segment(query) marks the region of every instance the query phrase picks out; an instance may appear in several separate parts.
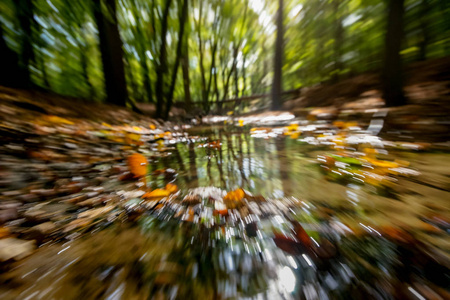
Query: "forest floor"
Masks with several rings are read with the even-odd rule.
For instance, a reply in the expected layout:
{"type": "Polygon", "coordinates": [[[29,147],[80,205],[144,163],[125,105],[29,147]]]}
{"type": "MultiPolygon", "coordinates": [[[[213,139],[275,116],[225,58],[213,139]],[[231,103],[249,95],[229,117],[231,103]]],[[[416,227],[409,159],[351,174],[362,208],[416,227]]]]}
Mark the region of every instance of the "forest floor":
{"type": "MultiPolygon", "coordinates": [[[[447,201],[450,191],[448,157],[450,152],[448,115],[431,103],[417,103],[407,107],[386,110],[374,99],[355,106],[309,109],[300,113],[274,112],[245,117],[227,116],[220,119],[221,126],[204,124],[200,127],[158,121],[122,108],[33,92],[0,88],[0,299],[60,298],[65,299],[109,299],[115,297],[126,299],[147,299],[150,294],[162,298],[205,299],[259,297],[295,299],[308,296],[313,291],[355,299],[392,295],[400,299],[412,299],[418,294],[425,298],[444,299],[449,297],[450,249],[448,245],[450,214],[447,201]]],[[[448,90],[433,98],[442,103],[448,90]]],[[[373,93],[365,98],[377,98],[373,93]]]]}

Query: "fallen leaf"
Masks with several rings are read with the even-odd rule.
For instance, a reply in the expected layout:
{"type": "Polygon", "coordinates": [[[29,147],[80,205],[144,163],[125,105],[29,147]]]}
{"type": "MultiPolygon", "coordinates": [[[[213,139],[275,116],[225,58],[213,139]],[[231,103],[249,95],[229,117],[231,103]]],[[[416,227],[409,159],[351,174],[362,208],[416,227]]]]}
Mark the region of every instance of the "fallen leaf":
{"type": "Polygon", "coordinates": [[[49,122],[54,123],[64,124],[69,125],[73,125],[74,123],[68,120],[57,116],[51,115],[46,115],[48,116],[44,116],[44,119],[49,122]]]}
{"type": "Polygon", "coordinates": [[[227,193],[223,200],[228,208],[231,209],[239,207],[241,204],[242,206],[242,201],[245,195],[245,192],[240,188],[236,189],[227,193]]]}
{"type": "Polygon", "coordinates": [[[161,199],[170,195],[170,192],[164,189],[156,189],[143,195],[142,197],[146,199],[153,199],[151,200],[157,199],[161,199]]]}
{"type": "Polygon", "coordinates": [[[170,193],[175,193],[178,189],[177,185],[170,183],[169,183],[165,186],[165,190],[169,192],[170,193]]]}
{"type": "Polygon", "coordinates": [[[132,154],[134,155],[129,156],[127,161],[130,169],[130,172],[136,177],[142,177],[146,175],[147,173],[147,168],[148,162],[146,158],[142,155],[138,153],[132,154]]]}

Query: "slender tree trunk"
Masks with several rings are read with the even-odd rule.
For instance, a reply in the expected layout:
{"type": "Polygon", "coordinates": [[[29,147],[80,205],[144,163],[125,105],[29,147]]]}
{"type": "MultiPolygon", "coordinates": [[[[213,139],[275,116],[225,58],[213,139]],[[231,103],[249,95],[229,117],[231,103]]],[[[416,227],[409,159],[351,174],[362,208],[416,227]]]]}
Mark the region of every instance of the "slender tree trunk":
{"type": "Polygon", "coordinates": [[[102,11],[102,0],[94,0],[95,6],[94,14],[99,33],[100,49],[102,59],[103,69],[107,99],[109,103],[121,106],[125,106],[128,97],[126,83],[124,67],[122,43],[118,29],[116,11],[116,5],[115,0],[105,0],[103,2],[107,11],[102,11]]]}
{"type": "Polygon", "coordinates": [[[429,40],[429,34],[428,21],[427,19],[429,11],[429,5],[428,0],[422,0],[421,2],[420,17],[420,24],[422,35],[422,39],[419,44],[419,60],[421,61],[426,60],[426,53],[427,47],[429,40]]]}
{"type": "MultiPolygon", "coordinates": [[[[145,37],[140,24],[139,21],[136,25],[134,33],[137,40],[137,48],[141,69],[141,74],[143,82],[143,86],[145,91],[147,102],[153,102],[153,93],[150,79],[146,53],[145,37]]],[[[137,21],[139,20],[137,4],[136,1],[133,1],[132,6],[132,12],[135,20],[137,21]]]]}
{"type": "Polygon", "coordinates": [[[238,79],[239,75],[237,65],[237,59],[234,63],[234,90],[235,98],[239,98],[239,94],[238,79]]]}
{"type": "Polygon", "coordinates": [[[173,101],[173,97],[177,76],[180,61],[182,54],[182,50],[184,33],[188,10],[188,0],[184,0],[183,2],[181,15],[180,18],[180,29],[178,35],[178,40],[176,52],[176,56],[175,63],[173,68],[171,82],[170,87],[168,92],[166,109],[165,116],[166,121],[169,116],[170,111],[173,101]]]}
{"type": "MultiPolygon", "coordinates": [[[[210,90],[211,92],[211,86],[213,78],[213,69],[215,72],[216,66],[216,52],[218,44],[217,39],[217,37],[215,37],[215,40],[212,46],[212,50],[211,53],[212,59],[209,73],[209,77],[206,92],[206,99],[209,100],[210,90]]],[[[208,106],[209,108],[209,103],[208,106]]]]}
{"type": "Polygon", "coordinates": [[[89,79],[89,75],[87,70],[88,66],[87,51],[87,47],[85,47],[79,42],[77,43],[80,53],[80,58],[79,56],[82,71],[82,75],[86,85],[88,87],[89,93],[89,97],[93,97],[94,95],[94,88],[89,79]]]}
{"type": "Polygon", "coordinates": [[[167,0],[164,10],[161,22],[161,42],[159,56],[159,63],[157,67],[157,78],[156,85],[155,89],[157,102],[156,107],[156,117],[163,117],[164,88],[164,73],[166,70],[166,38],[168,26],[168,18],[171,4],[171,0],[167,0]]]}
{"type": "Polygon", "coordinates": [[[335,27],[334,50],[334,70],[335,72],[333,76],[333,81],[336,82],[339,80],[339,73],[343,69],[341,60],[342,52],[343,37],[344,31],[342,23],[342,19],[340,11],[341,0],[334,0],[334,7],[335,23],[335,27]]]}
{"type": "Polygon", "coordinates": [[[35,55],[32,44],[33,36],[32,23],[34,19],[33,12],[33,5],[32,0],[17,0],[12,2],[16,5],[15,6],[17,15],[20,25],[22,31],[21,50],[21,62],[23,66],[24,73],[23,74],[24,86],[28,87],[32,87],[31,76],[29,69],[31,64],[35,64],[35,55]]]}
{"type": "Polygon", "coordinates": [[[243,85],[240,96],[242,97],[245,96],[246,86],[246,66],[245,68],[246,60],[246,55],[244,55],[243,58],[242,74],[243,80],[243,85]]]}
{"type": "Polygon", "coordinates": [[[214,73],[214,88],[215,92],[216,102],[219,102],[220,100],[220,95],[218,87],[218,78],[217,73],[218,75],[217,68],[214,73]]]}
{"type": "Polygon", "coordinates": [[[272,90],[272,110],[279,110],[281,107],[282,78],[283,53],[284,34],[283,31],[283,0],[279,0],[279,7],[277,15],[277,19],[276,23],[277,29],[277,33],[275,49],[274,68],[274,74],[272,90]]]}
{"type": "Polygon", "coordinates": [[[385,54],[382,80],[383,88],[383,95],[387,106],[395,106],[404,105],[406,102],[403,92],[402,85],[402,70],[401,57],[400,53],[403,34],[403,22],[404,0],[390,0],[388,3],[388,13],[387,28],[385,40],[385,54]]]}
{"type": "Polygon", "coordinates": [[[204,111],[208,110],[208,104],[206,92],[206,82],[204,66],[204,62],[203,41],[201,35],[201,26],[203,5],[203,1],[200,1],[199,14],[199,19],[198,21],[196,31],[197,29],[197,33],[199,48],[199,60],[202,90],[201,92],[202,96],[202,100],[204,111]]]}
{"type": "Polygon", "coordinates": [[[235,69],[238,53],[238,46],[236,46],[234,47],[233,56],[233,60],[232,67],[226,78],[226,80],[224,86],[224,90],[223,97],[222,101],[226,100],[226,98],[228,94],[229,82],[230,84],[231,77],[236,70],[235,69]]]}
{"type": "Polygon", "coordinates": [[[186,37],[184,44],[184,51],[182,60],[181,65],[182,63],[183,78],[184,88],[185,102],[185,106],[186,110],[190,110],[192,103],[191,98],[190,87],[189,66],[189,49],[188,40],[186,37]]]}
{"type": "Polygon", "coordinates": [[[40,69],[42,74],[42,78],[44,85],[45,88],[49,90],[51,88],[50,85],[48,78],[47,70],[46,69],[44,57],[42,52],[40,53],[39,54],[39,61],[40,69]]]}

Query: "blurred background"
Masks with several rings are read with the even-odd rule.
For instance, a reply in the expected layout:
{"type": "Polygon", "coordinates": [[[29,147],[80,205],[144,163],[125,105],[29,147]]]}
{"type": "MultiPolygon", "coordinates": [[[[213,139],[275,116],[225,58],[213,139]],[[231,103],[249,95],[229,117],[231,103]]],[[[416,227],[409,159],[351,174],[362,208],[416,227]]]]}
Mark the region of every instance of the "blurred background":
{"type": "Polygon", "coordinates": [[[0,299],[251,299],[450,299],[450,0],[0,0],[0,299]]]}
{"type": "MultiPolygon", "coordinates": [[[[166,118],[173,105],[183,109],[195,108],[196,113],[222,112],[223,107],[233,108],[236,103],[222,101],[271,93],[273,81],[280,82],[279,91],[291,92],[282,97],[292,99],[299,95],[294,93],[302,88],[335,83],[354,77],[336,90],[330,89],[326,96],[329,100],[338,97],[353,97],[364,90],[376,89],[384,81],[384,98],[389,94],[389,105],[405,104],[399,86],[448,79],[448,59],[444,58],[450,54],[450,4],[444,0],[406,0],[398,1],[354,0],[274,1],[265,0],[213,1],[174,0],[162,1],[130,0],[81,1],[77,0],[5,0],[0,3],[2,83],[11,86],[33,88],[92,101],[107,101],[119,104],[154,103],[146,108],[157,111],[157,117],[166,118]],[[402,71],[411,71],[412,75],[402,80],[402,71]],[[280,55],[275,59],[277,35],[280,55]],[[385,69],[385,77],[377,76],[385,69]]],[[[268,104],[270,100],[268,96],[264,101],[238,102],[242,111],[248,111],[268,104]]],[[[305,100],[300,106],[323,106],[323,97],[305,100]]]]}

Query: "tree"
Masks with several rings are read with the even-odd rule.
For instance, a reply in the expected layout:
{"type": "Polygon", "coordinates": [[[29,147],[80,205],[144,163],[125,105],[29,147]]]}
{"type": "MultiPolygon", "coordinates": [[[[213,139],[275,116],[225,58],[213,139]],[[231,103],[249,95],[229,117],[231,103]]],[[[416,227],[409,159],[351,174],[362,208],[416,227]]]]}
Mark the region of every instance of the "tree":
{"type": "Polygon", "coordinates": [[[157,72],[156,70],[157,78],[155,90],[157,100],[156,107],[156,112],[155,117],[163,117],[164,91],[164,74],[166,71],[167,58],[166,47],[167,41],[166,37],[168,28],[168,20],[171,2],[171,0],[167,0],[165,6],[163,14],[161,21],[161,41],[159,55],[159,62],[157,66],[157,72]]]}
{"type": "Polygon", "coordinates": [[[109,103],[121,106],[125,106],[128,98],[124,68],[122,42],[119,33],[116,12],[116,5],[115,0],[94,0],[95,7],[94,10],[94,14],[99,34],[100,47],[107,98],[109,103]]]}
{"type": "Polygon", "coordinates": [[[29,66],[35,63],[35,54],[33,48],[33,23],[35,22],[33,14],[33,8],[34,8],[32,0],[18,0],[14,2],[18,21],[19,21],[22,33],[21,46],[22,44],[21,55],[21,63],[23,66],[23,86],[30,87],[32,85],[30,72],[29,70],[29,66]]]}
{"type": "Polygon", "coordinates": [[[8,47],[4,38],[2,26],[0,24],[0,63],[3,69],[8,71],[6,72],[0,72],[0,84],[3,85],[13,87],[27,87],[28,82],[29,78],[28,69],[22,67],[19,60],[19,56],[13,50],[8,47]]]}
{"type": "Polygon", "coordinates": [[[183,39],[188,10],[188,0],[184,0],[182,6],[180,18],[180,22],[177,47],[176,53],[176,57],[172,73],[171,83],[169,89],[168,93],[167,100],[166,110],[164,118],[168,119],[170,111],[173,101],[173,97],[178,70],[182,53],[183,39]]]}
{"type": "Polygon", "coordinates": [[[136,39],[136,46],[140,64],[141,68],[141,75],[146,96],[148,102],[153,102],[153,95],[150,78],[150,71],[148,65],[146,53],[146,41],[138,13],[139,9],[137,1],[133,0],[131,7],[132,13],[136,23],[135,26],[132,26],[134,35],[136,39]]]}
{"type": "Polygon", "coordinates": [[[189,65],[189,49],[188,40],[186,37],[184,40],[184,48],[181,65],[182,63],[183,81],[184,92],[185,102],[185,106],[186,110],[190,109],[192,104],[190,88],[190,84],[189,65]]]}
{"type": "Polygon", "coordinates": [[[382,76],[383,94],[387,106],[397,106],[404,105],[406,102],[403,92],[402,79],[402,68],[400,51],[402,42],[403,32],[403,26],[404,0],[389,0],[388,3],[387,27],[385,39],[385,48],[383,72],[382,76]]]}
{"type": "Polygon", "coordinates": [[[282,78],[283,54],[284,33],[283,32],[283,0],[279,0],[276,24],[277,28],[275,49],[274,64],[274,74],[272,92],[272,110],[279,110],[281,107],[282,78]]]}

